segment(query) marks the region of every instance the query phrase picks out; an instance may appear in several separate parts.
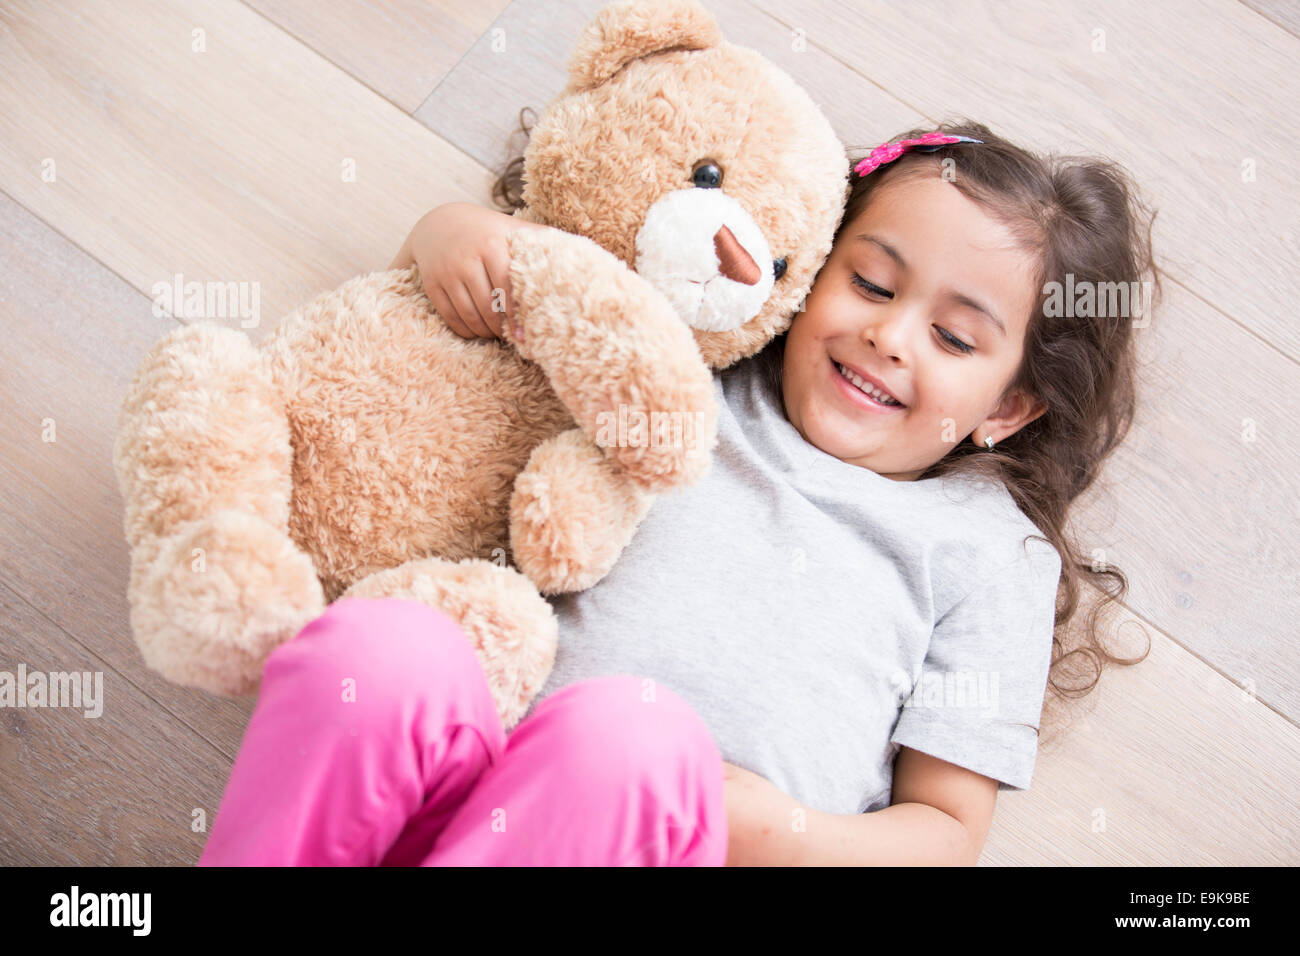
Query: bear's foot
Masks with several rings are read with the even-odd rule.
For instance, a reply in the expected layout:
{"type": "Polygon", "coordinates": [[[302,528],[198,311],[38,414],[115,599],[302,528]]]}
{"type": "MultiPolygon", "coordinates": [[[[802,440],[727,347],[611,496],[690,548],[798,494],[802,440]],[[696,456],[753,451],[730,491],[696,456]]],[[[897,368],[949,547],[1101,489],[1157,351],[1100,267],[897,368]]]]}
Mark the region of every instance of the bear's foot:
{"type": "Polygon", "coordinates": [[[253,514],[222,509],[209,517],[184,523],[170,536],[146,538],[133,550],[130,589],[131,625],[146,665],[170,680],[225,696],[247,696],[258,690],[266,657],[324,611],[325,601],[311,559],[283,532],[253,514]]]}

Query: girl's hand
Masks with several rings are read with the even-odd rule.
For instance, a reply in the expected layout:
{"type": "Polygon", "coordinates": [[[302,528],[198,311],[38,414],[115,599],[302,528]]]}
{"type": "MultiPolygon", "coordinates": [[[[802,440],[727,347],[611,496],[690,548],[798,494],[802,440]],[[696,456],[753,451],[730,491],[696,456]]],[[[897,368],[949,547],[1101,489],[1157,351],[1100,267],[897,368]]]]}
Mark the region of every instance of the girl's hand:
{"type": "Polygon", "coordinates": [[[415,225],[389,269],[417,266],[425,293],[447,327],[464,338],[503,336],[503,319],[513,322],[513,305],[509,283],[509,237],[515,230],[549,228],[470,203],[452,203],[439,206],[424,215],[415,225]]]}

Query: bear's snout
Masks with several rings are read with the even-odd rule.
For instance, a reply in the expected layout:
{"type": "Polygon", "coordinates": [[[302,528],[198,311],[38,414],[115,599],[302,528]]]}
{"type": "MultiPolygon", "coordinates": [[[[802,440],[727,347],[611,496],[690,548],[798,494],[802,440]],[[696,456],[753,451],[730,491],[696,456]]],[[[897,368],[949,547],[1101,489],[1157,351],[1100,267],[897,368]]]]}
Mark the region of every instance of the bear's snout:
{"type": "Polygon", "coordinates": [[[773,289],[775,270],[759,265],[774,261],[765,235],[742,205],[721,189],[690,189],[669,192],[652,203],[636,236],[636,272],[662,292],[683,321],[694,329],[711,332],[726,331],[740,327],[759,314],[773,289]]]}

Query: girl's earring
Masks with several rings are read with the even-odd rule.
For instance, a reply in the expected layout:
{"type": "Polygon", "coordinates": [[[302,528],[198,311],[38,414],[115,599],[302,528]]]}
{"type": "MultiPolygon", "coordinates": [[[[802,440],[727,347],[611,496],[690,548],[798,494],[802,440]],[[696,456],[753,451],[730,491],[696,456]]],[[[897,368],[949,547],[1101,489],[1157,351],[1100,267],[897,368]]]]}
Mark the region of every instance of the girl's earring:
{"type": "Polygon", "coordinates": [[[984,442],[986,449],[992,451],[994,447],[995,442],[991,435],[986,435],[984,442]]]}

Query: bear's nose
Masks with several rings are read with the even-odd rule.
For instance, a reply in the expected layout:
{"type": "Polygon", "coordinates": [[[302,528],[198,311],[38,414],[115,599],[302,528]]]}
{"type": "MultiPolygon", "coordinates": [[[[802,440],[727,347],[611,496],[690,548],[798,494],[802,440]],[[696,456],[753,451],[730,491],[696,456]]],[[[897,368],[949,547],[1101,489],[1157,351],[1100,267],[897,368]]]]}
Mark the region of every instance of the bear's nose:
{"type": "Polygon", "coordinates": [[[733,280],[751,286],[757,284],[762,274],[759,267],[725,224],[714,235],[715,251],[720,264],[720,273],[733,280]]]}

